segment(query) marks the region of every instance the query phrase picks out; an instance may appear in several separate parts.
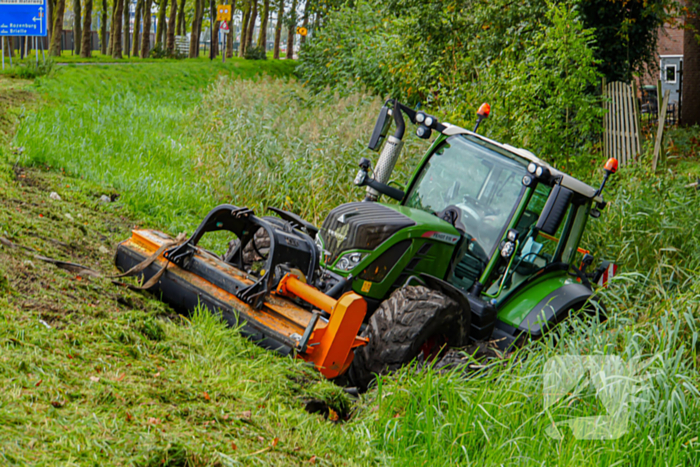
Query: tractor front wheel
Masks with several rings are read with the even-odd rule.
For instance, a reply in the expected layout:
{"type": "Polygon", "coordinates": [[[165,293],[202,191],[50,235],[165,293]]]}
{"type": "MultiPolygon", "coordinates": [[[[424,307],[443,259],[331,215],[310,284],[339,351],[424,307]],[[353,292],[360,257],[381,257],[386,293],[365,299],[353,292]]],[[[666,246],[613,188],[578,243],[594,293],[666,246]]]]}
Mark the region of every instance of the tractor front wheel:
{"type": "Polygon", "coordinates": [[[433,352],[436,343],[447,343],[447,338],[456,325],[461,324],[462,312],[457,302],[439,292],[423,286],[407,286],[395,291],[388,299],[383,302],[371,317],[362,335],[369,338],[369,344],[356,349],[354,359],[347,374],[351,382],[364,391],[376,375],[389,373],[410,362],[422,352],[433,352]],[[432,350],[425,347],[432,344],[432,350]]]}

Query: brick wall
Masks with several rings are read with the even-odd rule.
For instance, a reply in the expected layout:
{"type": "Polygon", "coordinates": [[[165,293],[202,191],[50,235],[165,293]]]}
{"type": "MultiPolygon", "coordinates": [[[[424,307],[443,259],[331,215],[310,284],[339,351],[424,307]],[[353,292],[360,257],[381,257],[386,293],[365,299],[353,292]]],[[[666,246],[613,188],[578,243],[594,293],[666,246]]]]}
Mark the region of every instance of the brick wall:
{"type": "Polygon", "coordinates": [[[659,30],[658,41],[658,55],[683,55],[683,30],[678,27],[675,27],[667,24],[659,30]]]}

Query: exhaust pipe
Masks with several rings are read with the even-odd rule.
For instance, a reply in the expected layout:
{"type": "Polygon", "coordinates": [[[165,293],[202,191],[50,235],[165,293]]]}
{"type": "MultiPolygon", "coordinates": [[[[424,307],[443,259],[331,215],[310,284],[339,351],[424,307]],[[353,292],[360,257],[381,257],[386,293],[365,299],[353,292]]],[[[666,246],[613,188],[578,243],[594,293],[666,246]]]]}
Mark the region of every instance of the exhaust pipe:
{"type": "MultiPolygon", "coordinates": [[[[396,130],[393,136],[388,136],[379,158],[374,169],[374,180],[384,184],[388,184],[395,165],[403,147],[403,138],[406,126],[397,100],[395,101],[392,114],[396,125],[396,130]]],[[[368,186],[365,201],[377,201],[380,195],[378,191],[368,186]]]]}

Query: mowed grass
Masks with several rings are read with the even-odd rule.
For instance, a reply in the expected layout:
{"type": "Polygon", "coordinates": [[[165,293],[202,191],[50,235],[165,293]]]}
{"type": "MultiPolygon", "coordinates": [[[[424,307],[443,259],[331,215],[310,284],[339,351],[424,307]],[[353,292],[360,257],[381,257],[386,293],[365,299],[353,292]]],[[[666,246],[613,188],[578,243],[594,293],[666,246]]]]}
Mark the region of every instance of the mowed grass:
{"type": "MultiPolygon", "coordinates": [[[[699,465],[700,404],[698,399],[698,316],[700,299],[697,246],[700,229],[693,207],[698,205],[698,193],[685,187],[688,177],[622,169],[608,189],[611,202],[599,221],[592,222],[585,245],[593,247],[597,258],[615,258],[624,269],[614,286],[602,292],[612,318],[603,324],[574,321],[561,327],[562,337],[538,342],[503,364],[466,377],[460,372],[403,371],[381,381],[355,405],[356,412],[349,422],[336,425],[302,414],[293,383],[281,383],[280,373],[301,371],[299,364],[249,346],[233,332],[198,315],[191,321],[157,321],[174,351],[161,359],[178,385],[194,370],[188,365],[205,355],[205,372],[215,379],[219,370],[232,377],[221,381],[223,399],[214,399],[206,384],[192,386],[186,403],[171,392],[174,387],[150,389],[154,400],[160,400],[154,419],[166,420],[163,406],[205,403],[195,398],[205,390],[212,400],[228,402],[224,411],[246,411],[222,386],[259,381],[261,391],[281,396],[257,409],[267,427],[279,422],[285,446],[297,446],[291,427],[304,422],[308,430],[301,433],[322,453],[314,459],[318,465],[699,465]],[[543,408],[543,363],[556,354],[620,355],[626,359],[654,359],[632,409],[629,430],[620,440],[577,441],[568,432],[561,441],[545,435],[551,412],[557,419],[606,414],[590,391],[572,393],[547,413],[543,408]]],[[[381,101],[363,93],[339,99],[332,92],[311,95],[292,80],[256,77],[257,68],[226,69],[218,76],[197,64],[75,68],[57,73],[55,80],[41,80],[37,84],[50,103],[24,119],[15,143],[25,152],[9,157],[24,164],[46,164],[121,194],[116,204],[135,219],[171,231],[190,231],[217,201],[247,205],[259,211],[270,205],[283,206],[319,224],[328,209],[345,200],[361,199],[362,191],[350,185],[360,156],[376,157],[363,149],[381,101]]],[[[172,438],[146,438],[154,459],[161,460],[169,445],[185,447],[193,465],[250,465],[309,463],[316,450],[308,449],[297,457],[275,457],[270,444],[260,441],[256,451],[254,434],[244,453],[231,447],[225,452],[223,439],[234,440],[245,435],[216,425],[223,432],[209,438],[174,416],[172,438]],[[220,448],[226,457],[200,454],[220,448]]],[[[138,413],[143,425],[121,425],[113,434],[115,451],[131,462],[151,459],[130,442],[149,426],[148,406],[138,413]]],[[[158,343],[129,327],[133,341],[114,343],[108,353],[127,352],[136,341],[155,356],[158,343]]],[[[425,147],[411,139],[396,176],[402,182],[425,147]]],[[[118,403],[97,401],[106,417],[124,415],[118,403]]],[[[159,368],[144,370],[137,385],[153,379],[159,368]]],[[[307,390],[324,394],[331,388],[316,383],[307,390]]],[[[73,335],[82,336],[97,331],[73,326],[73,335]]],[[[84,435],[87,442],[99,439],[95,426],[84,435]]],[[[85,366],[80,376],[96,376],[92,366],[85,366]]],[[[87,450],[91,456],[101,456],[99,443],[87,450]]],[[[167,308],[139,303],[137,309],[152,306],[162,315],[167,308]]],[[[89,315],[85,308],[74,319],[89,315]]],[[[266,441],[273,431],[260,434],[266,441]]],[[[69,454],[76,446],[60,451],[69,454]]]]}

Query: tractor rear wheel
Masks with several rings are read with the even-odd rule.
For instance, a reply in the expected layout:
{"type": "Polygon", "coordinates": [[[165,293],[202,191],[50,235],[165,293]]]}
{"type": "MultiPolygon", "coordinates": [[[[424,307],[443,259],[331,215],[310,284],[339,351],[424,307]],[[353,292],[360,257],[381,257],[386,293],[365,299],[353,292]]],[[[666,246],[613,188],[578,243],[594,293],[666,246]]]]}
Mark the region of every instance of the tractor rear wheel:
{"type": "Polygon", "coordinates": [[[410,362],[426,349],[425,344],[444,338],[443,342],[447,342],[447,337],[462,318],[462,311],[457,302],[441,293],[423,286],[407,286],[397,290],[381,304],[371,317],[362,335],[369,338],[369,344],[356,349],[353,361],[348,372],[350,382],[364,391],[376,375],[389,373],[410,362]]]}

